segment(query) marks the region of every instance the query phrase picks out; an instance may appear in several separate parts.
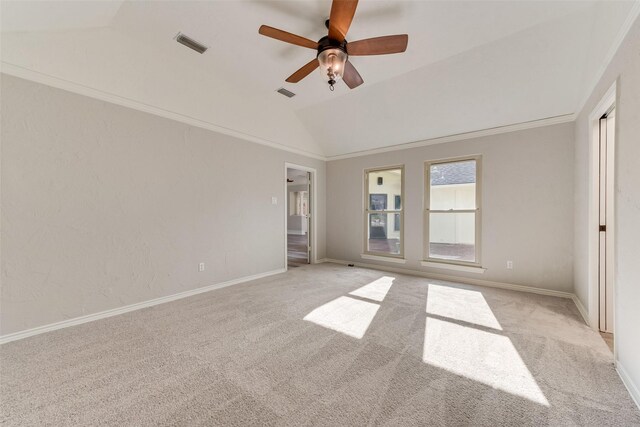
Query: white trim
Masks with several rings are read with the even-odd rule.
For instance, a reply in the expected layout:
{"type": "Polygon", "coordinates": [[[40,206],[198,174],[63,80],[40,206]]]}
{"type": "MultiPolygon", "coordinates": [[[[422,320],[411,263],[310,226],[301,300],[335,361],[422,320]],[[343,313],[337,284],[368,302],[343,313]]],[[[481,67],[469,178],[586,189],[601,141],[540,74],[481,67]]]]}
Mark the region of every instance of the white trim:
{"type": "Polygon", "coordinates": [[[578,297],[574,294],[572,297],[572,299],[583,319],[586,325],[590,326],[591,328],[591,321],[590,323],[588,312],[578,297]]]}
{"type": "Polygon", "coordinates": [[[582,98],[579,102],[575,111],[575,115],[578,116],[582,111],[606,71],[629,31],[632,27],[635,21],[640,15],[640,1],[637,0],[632,7],[627,18],[621,27],[604,60],[594,80],[591,82],[582,98]]]}
{"type": "Polygon", "coordinates": [[[2,61],[0,72],[109,102],[178,121],[195,126],[236,137],[270,147],[325,161],[331,161],[414,148],[511,132],[575,121],[576,117],[580,114],[632,26],[640,14],[640,1],[636,1],[610,48],[598,74],[579,103],[574,113],[556,116],[502,126],[416,141],[385,147],[331,156],[327,156],[290,147],[252,135],[247,134],[177,113],[108,93],[79,84],[2,61]]]}
{"type": "Polygon", "coordinates": [[[0,345],[32,336],[68,327],[106,318],[149,307],[169,302],[222,288],[266,277],[286,272],[283,268],[243,277],[199,288],[167,296],[128,305],[84,316],[82,316],[34,328],[0,336],[0,345]]]}
{"type": "Polygon", "coordinates": [[[360,254],[361,258],[365,259],[372,260],[387,262],[402,264],[406,264],[406,260],[403,258],[389,257],[377,255],[365,254],[360,254]]]}
{"type": "MultiPolygon", "coordinates": [[[[404,213],[405,189],[405,164],[391,166],[377,167],[364,169],[363,178],[363,227],[363,247],[364,255],[371,256],[377,256],[381,258],[369,258],[385,261],[389,258],[404,259],[404,228],[405,217],[404,213]],[[401,209],[397,210],[386,209],[377,211],[371,210],[370,203],[369,173],[382,172],[400,169],[400,187],[401,209]],[[369,250],[370,224],[370,214],[380,214],[387,215],[389,214],[400,215],[399,246],[399,252],[398,256],[387,255],[386,253],[369,250]]],[[[393,262],[401,262],[399,261],[390,261],[393,262]]],[[[391,202],[393,204],[393,197],[391,202]]]]}
{"type": "Polygon", "coordinates": [[[640,410],[640,389],[636,386],[627,372],[620,362],[616,360],[616,369],[623,383],[627,389],[633,400],[636,405],[640,410]]]}
{"type": "Polygon", "coordinates": [[[485,129],[417,141],[373,149],[326,157],[325,161],[331,161],[382,153],[397,151],[437,144],[482,137],[535,128],[570,122],[575,121],[575,114],[566,114],[547,118],[514,124],[485,129]]]}
{"type": "Polygon", "coordinates": [[[12,64],[1,60],[0,72],[10,75],[111,103],[123,106],[205,129],[235,137],[245,140],[307,157],[325,161],[330,161],[394,151],[475,138],[547,126],[574,121],[576,114],[569,114],[473,131],[390,146],[374,149],[332,156],[325,156],[321,154],[298,149],[265,139],[184,115],[96,89],[12,64]]]}
{"type": "Polygon", "coordinates": [[[311,258],[309,261],[310,265],[318,263],[317,258],[317,220],[318,216],[317,203],[317,170],[314,168],[293,163],[288,162],[284,162],[284,196],[283,200],[284,212],[284,227],[285,231],[284,242],[284,270],[288,271],[288,245],[287,240],[288,236],[287,223],[289,214],[287,200],[288,194],[287,171],[289,168],[303,171],[311,173],[311,193],[308,198],[311,204],[311,228],[310,232],[311,244],[311,258]]]}
{"type": "Polygon", "coordinates": [[[618,82],[614,81],[602,98],[596,106],[591,113],[589,117],[589,121],[599,120],[611,107],[615,103],[616,99],[616,93],[617,83],[618,82]]]}
{"type": "Polygon", "coordinates": [[[231,129],[179,113],[154,106],[96,89],[46,74],[28,69],[2,61],[0,72],[53,87],[107,102],[119,105],[180,122],[193,126],[238,138],[272,148],[320,160],[326,160],[324,155],[294,148],[253,135],[231,129]]]}
{"type": "MultiPolygon", "coordinates": [[[[423,241],[428,243],[423,248],[423,261],[430,262],[434,265],[444,260],[434,257],[430,257],[430,217],[431,213],[442,213],[446,214],[465,213],[474,213],[474,261],[467,263],[468,267],[473,267],[481,269],[482,255],[481,249],[482,245],[482,212],[483,162],[481,153],[467,156],[425,161],[423,167],[423,241]],[[466,161],[475,161],[475,185],[474,189],[475,197],[475,209],[469,209],[431,210],[431,167],[435,165],[455,163],[466,161]]],[[[469,270],[467,271],[478,272],[477,270],[469,270]]]]}
{"type": "Polygon", "coordinates": [[[599,282],[598,275],[599,253],[599,185],[599,149],[600,145],[599,136],[599,120],[616,102],[617,84],[615,80],[589,116],[587,125],[589,142],[588,151],[589,160],[588,167],[588,197],[587,228],[586,232],[588,253],[587,261],[587,283],[588,291],[587,312],[589,320],[588,324],[594,329],[599,330],[599,282]]]}
{"type": "Polygon", "coordinates": [[[486,271],[486,268],[473,266],[469,266],[456,264],[444,263],[425,261],[421,261],[420,264],[425,267],[433,268],[438,269],[452,270],[466,272],[482,274],[486,271]]]}
{"type": "Polygon", "coordinates": [[[344,265],[352,264],[359,267],[392,272],[409,275],[445,281],[468,284],[496,288],[525,292],[571,299],[573,298],[573,294],[569,292],[560,291],[514,284],[463,277],[447,275],[396,267],[386,266],[333,259],[327,258],[326,262],[344,265]]]}

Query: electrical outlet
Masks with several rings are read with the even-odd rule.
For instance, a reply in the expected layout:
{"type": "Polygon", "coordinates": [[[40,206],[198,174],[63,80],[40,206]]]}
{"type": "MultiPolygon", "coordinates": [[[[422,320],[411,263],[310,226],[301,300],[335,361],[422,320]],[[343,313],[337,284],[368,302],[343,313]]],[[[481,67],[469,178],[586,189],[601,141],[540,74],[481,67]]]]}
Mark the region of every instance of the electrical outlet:
{"type": "Polygon", "coordinates": [[[509,260],[508,262],[507,260],[506,266],[507,264],[506,268],[511,270],[512,268],[513,270],[513,261],[509,260]]]}
{"type": "Polygon", "coordinates": [[[277,205],[277,197],[272,197],[271,199],[272,205],[277,205]]]}
{"type": "Polygon", "coordinates": [[[205,263],[199,263],[198,270],[199,272],[203,272],[205,269],[205,263]]]}

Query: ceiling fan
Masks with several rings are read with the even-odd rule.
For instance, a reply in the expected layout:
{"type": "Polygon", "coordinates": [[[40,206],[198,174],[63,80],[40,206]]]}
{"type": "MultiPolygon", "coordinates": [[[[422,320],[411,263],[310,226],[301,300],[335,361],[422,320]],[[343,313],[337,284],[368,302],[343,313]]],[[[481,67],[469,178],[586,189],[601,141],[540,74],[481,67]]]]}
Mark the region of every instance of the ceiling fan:
{"type": "Polygon", "coordinates": [[[363,79],[348,59],[349,56],[379,55],[386,54],[401,53],[406,50],[408,41],[408,34],[385,36],[347,42],[346,35],[353,19],[359,0],[333,0],[329,19],[324,23],[328,29],[328,36],[323,37],[317,42],[288,32],[264,25],[259,28],[259,34],[292,44],[316,50],[317,54],[315,58],[288,77],[286,81],[290,83],[297,83],[319,67],[327,78],[330,89],[334,91],[334,86],[341,77],[350,89],[354,89],[363,83],[363,79]]]}

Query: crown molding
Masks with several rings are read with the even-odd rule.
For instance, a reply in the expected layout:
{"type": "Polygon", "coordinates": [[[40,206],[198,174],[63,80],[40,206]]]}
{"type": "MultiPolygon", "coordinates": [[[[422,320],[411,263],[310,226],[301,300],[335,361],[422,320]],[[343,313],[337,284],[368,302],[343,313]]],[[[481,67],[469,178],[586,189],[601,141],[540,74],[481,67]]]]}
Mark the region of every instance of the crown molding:
{"type": "Polygon", "coordinates": [[[64,90],[89,97],[162,117],[215,132],[227,135],[276,149],[323,161],[332,161],[350,158],[403,150],[420,147],[494,135],[570,122],[575,120],[576,114],[562,115],[536,120],[434,138],[373,149],[332,156],[324,156],[319,154],[298,149],[252,135],[231,129],[175,112],[150,105],[124,97],[106,92],[83,85],[2,61],[0,72],[16,77],[64,90]]]}
{"type": "Polygon", "coordinates": [[[223,134],[276,149],[315,159],[326,161],[326,157],[320,154],[291,147],[253,135],[238,131],[169,110],[150,105],[121,96],[103,91],[47,74],[36,71],[2,61],[0,72],[16,77],[53,87],[89,97],[162,117],[200,128],[223,134]]]}
{"type": "Polygon", "coordinates": [[[617,35],[606,56],[601,67],[578,104],[574,113],[514,124],[417,141],[379,148],[329,156],[294,148],[276,142],[172,111],[150,105],[121,96],[103,91],[3,61],[2,60],[0,72],[10,75],[86,96],[137,110],[212,131],[291,153],[323,161],[332,161],[402,150],[499,134],[575,121],[576,117],[580,114],[606,71],[629,31],[640,15],[640,0],[636,0],[628,16],[617,35]]]}
{"type": "Polygon", "coordinates": [[[341,155],[327,156],[327,161],[332,161],[383,153],[409,149],[463,140],[512,132],[564,123],[573,122],[576,118],[575,114],[566,114],[547,118],[481,130],[417,141],[374,149],[355,152],[341,155]]]}

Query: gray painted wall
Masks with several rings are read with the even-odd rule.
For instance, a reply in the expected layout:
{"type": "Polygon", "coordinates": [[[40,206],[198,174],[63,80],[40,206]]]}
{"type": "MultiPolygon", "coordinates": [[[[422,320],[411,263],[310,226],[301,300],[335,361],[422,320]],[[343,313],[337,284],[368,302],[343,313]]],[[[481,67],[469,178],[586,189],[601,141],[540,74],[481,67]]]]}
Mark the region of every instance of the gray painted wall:
{"type": "Polygon", "coordinates": [[[378,264],[437,273],[524,285],[571,292],[573,287],[572,269],[573,233],[573,124],[568,123],[424,147],[327,162],[327,249],[327,258],[378,264]],[[424,161],[449,158],[480,153],[483,157],[482,196],[482,266],[488,269],[483,275],[431,269],[419,266],[423,255],[423,221],[424,161]],[[405,257],[408,261],[404,266],[361,259],[360,255],[363,251],[363,171],[367,168],[398,164],[405,164],[405,257]],[[506,260],[514,261],[514,270],[506,270],[506,260]]]}
{"type": "Polygon", "coordinates": [[[259,273],[285,268],[285,161],[318,169],[318,258],[325,257],[325,163],[285,152],[2,74],[2,194],[2,271],[1,334],[6,334],[259,273]],[[198,273],[198,262],[206,262],[206,270],[198,273]],[[271,205],[271,196],[278,196],[278,206],[271,205]]]}
{"type": "Polygon", "coordinates": [[[635,386],[636,399],[640,399],[640,319],[640,89],[640,17],[635,22],[575,122],[575,180],[576,184],[575,223],[575,292],[585,307],[589,310],[588,255],[589,161],[589,116],[613,83],[617,79],[616,136],[615,219],[615,237],[616,270],[615,277],[615,336],[618,364],[626,373],[635,386]]]}

